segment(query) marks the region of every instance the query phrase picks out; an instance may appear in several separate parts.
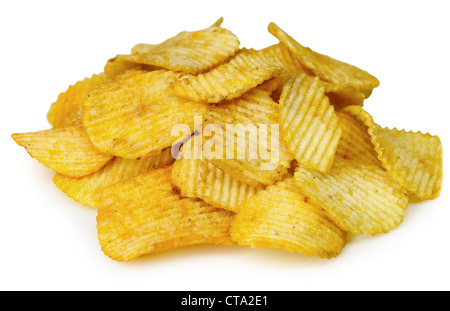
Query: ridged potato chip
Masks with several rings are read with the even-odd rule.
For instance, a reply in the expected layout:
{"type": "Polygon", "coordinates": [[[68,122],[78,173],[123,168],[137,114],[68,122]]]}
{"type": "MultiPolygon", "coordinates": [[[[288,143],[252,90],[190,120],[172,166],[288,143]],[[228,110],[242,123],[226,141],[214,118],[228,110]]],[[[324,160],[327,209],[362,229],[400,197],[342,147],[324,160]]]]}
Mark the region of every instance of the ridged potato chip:
{"type": "Polygon", "coordinates": [[[236,98],[266,81],[281,74],[283,67],[282,62],[273,54],[272,47],[261,50],[242,50],[233,58],[228,62],[221,65],[205,73],[197,75],[186,75],[173,83],[172,88],[174,92],[183,97],[196,101],[208,103],[219,103],[224,100],[236,98]]]}
{"type": "Polygon", "coordinates": [[[351,115],[358,119],[364,123],[380,160],[384,168],[388,171],[392,178],[410,193],[416,196],[420,199],[433,199],[439,197],[442,185],[443,166],[443,150],[441,141],[438,137],[418,132],[407,132],[403,130],[384,128],[375,123],[371,115],[361,107],[355,106],[351,106],[344,109],[343,112],[351,115]]]}
{"type": "Polygon", "coordinates": [[[365,95],[359,91],[356,87],[350,84],[337,84],[325,82],[321,82],[325,85],[325,93],[329,99],[331,104],[332,104],[338,109],[348,106],[353,105],[357,105],[362,106],[364,105],[365,95]]]}
{"type": "Polygon", "coordinates": [[[290,50],[293,55],[297,57],[303,66],[307,68],[322,80],[340,85],[352,85],[367,98],[371,95],[373,89],[379,86],[379,80],[367,72],[354,66],[315,52],[310,49],[303,46],[296,41],[274,23],[269,23],[269,32],[273,35],[290,50]]]}
{"type": "Polygon", "coordinates": [[[357,159],[347,159],[337,154],[329,174],[324,174],[299,166],[296,170],[293,180],[300,190],[312,204],[322,207],[335,223],[344,230],[357,234],[369,233],[373,235],[381,233],[386,233],[397,227],[402,221],[408,202],[408,198],[404,190],[396,183],[390,177],[381,167],[369,164],[357,159]]]}
{"type": "MultiPolygon", "coordinates": [[[[183,158],[176,161],[173,166],[172,173],[172,182],[175,188],[178,189],[182,196],[193,198],[199,198],[203,200],[207,203],[217,207],[236,212],[238,211],[238,206],[243,202],[247,200],[261,190],[262,186],[251,186],[225,173],[214,165],[202,155],[187,159],[183,158]]],[[[202,153],[202,149],[197,152],[202,153]]]]}
{"type": "Polygon", "coordinates": [[[231,238],[240,245],[248,245],[254,248],[277,248],[292,252],[299,252],[309,256],[318,256],[324,258],[331,258],[340,254],[345,244],[346,233],[334,224],[328,217],[324,210],[309,203],[306,198],[283,181],[260,192],[239,206],[239,212],[235,217],[231,226],[231,238]]]}
{"type": "Polygon", "coordinates": [[[237,99],[226,101],[217,105],[212,105],[204,120],[205,124],[212,124],[217,125],[223,130],[224,136],[216,135],[210,138],[203,134],[205,140],[209,140],[224,148],[220,157],[213,157],[206,155],[214,165],[233,177],[253,186],[269,185],[280,179],[287,171],[293,158],[289,153],[284,143],[280,138],[278,133],[279,105],[272,100],[267,92],[255,88],[237,99]]]}
{"type": "Polygon", "coordinates": [[[30,156],[34,158],[47,167],[61,174],[72,177],[80,177],[94,173],[103,167],[112,157],[104,154],[94,148],[79,120],[73,125],[35,132],[12,134],[12,137],[18,145],[25,147],[30,156]]]}
{"type": "Polygon", "coordinates": [[[92,174],[79,178],[68,177],[61,174],[56,174],[53,181],[57,187],[71,198],[84,205],[94,207],[98,207],[98,199],[104,189],[114,184],[126,179],[131,178],[143,173],[172,164],[175,161],[169,147],[160,154],[154,155],[142,160],[125,159],[116,157],[110,161],[100,170],[92,174]]]}
{"type": "Polygon", "coordinates": [[[123,58],[123,55],[117,55],[117,56],[108,60],[104,68],[104,73],[107,78],[112,78],[120,75],[125,74],[136,71],[148,71],[161,70],[162,68],[154,66],[129,61],[123,58]]]}
{"type": "Polygon", "coordinates": [[[324,173],[330,170],[341,135],[338,120],[333,107],[325,95],[325,89],[318,79],[310,77],[305,74],[299,74],[295,73],[291,77],[284,86],[280,100],[280,129],[281,135],[286,143],[288,149],[299,163],[307,167],[324,173]]]}
{"type": "Polygon", "coordinates": [[[188,198],[182,198],[173,190],[170,182],[171,176],[171,166],[152,171],[118,183],[104,190],[100,199],[97,220],[98,236],[103,252],[111,258],[118,261],[128,261],[143,255],[188,245],[201,244],[205,243],[229,245],[233,244],[230,238],[229,231],[233,213],[225,210],[215,208],[201,201],[188,198]]]}
{"type": "Polygon", "coordinates": [[[372,144],[370,135],[368,134],[367,127],[357,119],[345,113],[337,112],[339,123],[342,133],[341,139],[337,149],[336,154],[348,159],[357,159],[373,165],[381,167],[381,162],[378,158],[373,144],[372,144]]]}
{"type": "Polygon", "coordinates": [[[67,90],[59,95],[57,101],[52,104],[46,118],[53,127],[60,127],[68,124],[76,119],[79,119],[81,107],[84,100],[90,91],[99,84],[105,82],[107,78],[102,72],[101,74],[95,74],[90,77],[78,82],[73,85],[69,86],[67,90]]]}
{"type": "Polygon", "coordinates": [[[179,124],[186,124],[194,132],[194,117],[201,115],[207,111],[207,105],[183,99],[173,94],[169,86],[180,75],[169,71],[160,70],[148,72],[138,71],[115,77],[112,81],[103,84],[91,91],[82,108],[82,119],[92,143],[104,153],[128,159],[144,158],[158,153],[163,149],[172,145],[178,138],[171,135],[172,126],[179,124]]]}
{"type": "Polygon", "coordinates": [[[162,68],[174,71],[183,72],[189,74],[197,74],[205,72],[229,60],[239,49],[240,42],[234,34],[225,28],[220,27],[220,23],[215,23],[214,25],[203,30],[191,32],[182,32],[175,36],[159,44],[154,45],[148,44],[139,44],[132,48],[132,54],[128,55],[118,55],[106,65],[105,70],[108,74],[114,73],[115,74],[120,73],[120,66],[124,69],[145,65],[156,68],[162,68]]]}

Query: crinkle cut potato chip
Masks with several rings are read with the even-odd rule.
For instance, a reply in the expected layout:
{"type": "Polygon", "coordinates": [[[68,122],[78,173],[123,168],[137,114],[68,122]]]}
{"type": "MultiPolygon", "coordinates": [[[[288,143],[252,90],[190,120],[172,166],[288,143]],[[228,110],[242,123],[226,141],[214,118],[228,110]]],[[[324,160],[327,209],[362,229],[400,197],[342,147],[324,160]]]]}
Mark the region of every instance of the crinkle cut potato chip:
{"type": "Polygon", "coordinates": [[[369,233],[373,235],[381,233],[386,233],[397,227],[402,221],[408,202],[408,198],[405,192],[397,183],[392,180],[385,170],[380,167],[366,163],[358,159],[347,159],[337,154],[329,174],[324,174],[299,166],[296,170],[293,180],[303,194],[314,204],[323,208],[334,222],[344,230],[357,234],[369,233]]]}
{"type": "Polygon", "coordinates": [[[324,258],[331,258],[340,254],[345,244],[346,233],[331,221],[324,210],[309,203],[304,196],[299,193],[293,188],[286,185],[283,181],[258,193],[240,206],[240,210],[232,222],[231,231],[232,239],[242,245],[248,245],[254,248],[277,248],[292,252],[299,252],[309,256],[318,256],[324,258]]]}
{"type": "Polygon", "coordinates": [[[41,131],[26,133],[12,134],[12,137],[18,145],[25,147],[30,156],[34,158],[47,167],[61,174],[71,177],[80,177],[94,173],[103,167],[112,157],[104,154],[95,149],[88,137],[80,121],[72,125],[64,127],[55,128],[41,131]]]}
{"type": "Polygon", "coordinates": [[[111,258],[118,261],[128,261],[143,255],[188,245],[201,244],[207,243],[211,244],[232,245],[229,230],[233,213],[225,210],[215,208],[201,201],[188,198],[182,198],[173,190],[170,182],[172,166],[168,166],[120,182],[104,190],[100,199],[97,220],[98,236],[103,252],[111,258]]]}
{"type": "Polygon", "coordinates": [[[136,71],[148,71],[161,70],[162,68],[154,66],[147,65],[129,61],[123,58],[123,55],[117,55],[117,56],[108,60],[104,68],[104,73],[106,77],[111,78],[124,74],[136,71]]]}
{"type": "Polygon", "coordinates": [[[272,100],[267,92],[255,88],[237,99],[229,100],[217,105],[212,105],[204,120],[205,124],[218,125],[223,132],[224,136],[216,134],[210,138],[204,130],[203,136],[205,140],[214,142],[218,146],[224,147],[219,157],[209,156],[207,151],[206,155],[214,165],[233,177],[253,186],[269,185],[280,179],[287,171],[293,158],[289,153],[284,143],[280,138],[278,133],[279,105],[272,100]]]}
{"type": "MultiPolygon", "coordinates": [[[[207,203],[217,207],[236,212],[238,211],[238,206],[247,200],[261,190],[262,186],[251,186],[225,173],[214,165],[202,155],[194,157],[188,158],[181,158],[174,163],[172,173],[172,182],[174,186],[180,193],[183,197],[198,198],[203,200],[207,203]]],[[[202,150],[197,149],[197,153],[202,153],[202,150]]]]}
{"type": "Polygon", "coordinates": [[[329,102],[328,98],[324,94],[325,90],[318,79],[310,77],[305,74],[300,74],[294,73],[284,86],[280,100],[280,128],[281,136],[286,143],[288,149],[299,163],[309,168],[325,173],[330,170],[341,135],[341,130],[333,107],[329,102]]]}
{"type": "Polygon", "coordinates": [[[101,194],[102,190],[116,183],[126,179],[131,178],[143,173],[172,164],[175,160],[172,156],[171,149],[167,148],[160,153],[141,160],[125,159],[117,157],[111,160],[100,170],[92,174],[79,178],[68,177],[61,174],[56,174],[53,181],[57,187],[71,198],[84,205],[94,207],[98,207],[98,199],[101,194]]]}
{"type": "Polygon", "coordinates": [[[302,65],[310,70],[322,80],[336,84],[352,85],[367,98],[371,95],[373,89],[379,86],[379,80],[367,72],[354,66],[315,52],[301,45],[274,23],[269,23],[269,32],[273,35],[291,51],[293,55],[299,59],[302,65]]]}
{"type": "Polygon", "coordinates": [[[46,118],[53,127],[60,127],[68,124],[76,119],[79,119],[81,107],[84,100],[90,91],[99,84],[105,82],[107,78],[104,73],[95,74],[90,77],[71,85],[67,90],[59,95],[57,101],[52,104],[46,118]]]}
{"type": "Polygon", "coordinates": [[[207,105],[177,97],[170,89],[170,84],[179,77],[179,74],[163,70],[147,72],[138,71],[115,77],[112,81],[103,84],[91,91],[82,108],[82,119],[92,143],[104,153],[128,159],[144,158],[157,153],[173,144],[178,138],[171,134],[172,126],[179,124],[187,124],[193,133],[194,129],[194,117],[201,115],[207,111],[207,105]]]}
{"type": "Polygon", "coordinates": [[[283,64],[279,58],[274,56],[273,46],[262,50],[242,50],[233,58],[228,62],[217,67],[208,72],[197,75],[186,75],[177,80],[172,83],[172,88],[174,92],[183,97],[196,101],[208,103],[219,103],[224,100],[237,98],[266,81],[281,74],[283,70],[283,64]]]}
{"type": "Polygon", "coordinates": [[[410,194],[414,195],[420,199],[433,199],[439,197],[442,186],[443,164],[443,150],[441,141],[438,137],[418,132],[407,132],[403,130],[384,128],[375,123],[371,115],[361,107],[355,106],[351,106],[344,109],[343,112],[351,115],[361,121],[366,127],[376,151],[383,166],[389,173],[394,180],[407,190],[410,194]]]}
{"type": "Polygon", "coordinates": [[[371,141],[371,138],[367,131],[367,127],[357,119],[345,113],[337,112],[339,123],[342,133],[341,139],[337,149],[336,154],[348,159],[357,159],[370,164],[381,167],[381,163],[378,159],[374,146],[371,141]]]}
{"type": "Polygon", "coordinates": [[[105,72],[118,74],[121,65],[124,68],[141,65],[145,65],[158,68],[162,68],[178,72],[183,72],[189,74],[197,74],[205,72],[227,61],[236,54],[239,49],[240,42],[234,34],[225,28],[220,27],[220,22],[215,24],[203,30],[191,32],[182,32],[175,36],[157,45],[145,44],[138,44],[132,50],[132,54],[128,55],[119,55],[105,67],[105,72]]]}

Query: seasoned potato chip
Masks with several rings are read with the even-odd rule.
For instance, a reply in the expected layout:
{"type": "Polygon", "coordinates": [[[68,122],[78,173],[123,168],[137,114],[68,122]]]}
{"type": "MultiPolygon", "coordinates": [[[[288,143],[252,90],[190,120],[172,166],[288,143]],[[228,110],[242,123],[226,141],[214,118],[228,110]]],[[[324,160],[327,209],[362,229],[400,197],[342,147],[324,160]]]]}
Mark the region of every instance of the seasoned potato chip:
{"type": "Polygon", "coordinates": [[[419,132],[407,132],[403,130],[384,128],[375,123],[371,115],[361,107],[355,106],[351,106],[344,109],[343,112],[350,114],[364,123],[371,138],[379,159],[384,167],[389,173],[391,177],[410,193],[416,196],[420,199],[433,199],[439,196],[441,191],[443,170],[442,166],[443,158],[443,149],[440,139],[436,136],[419,132]]]}
{"type": "Polygon", "coordinates": [[[349,115],[344,113],[336,112],[339,120],[339,125],[342,131],[342,135],[337,149],[336,154],[348,159],[357,159],[370,164],[381,167],[381,163],[378,159],[374,146],[371,141],[371,138],[367,131],[367,127],[363,123],[349,115]]]}
{"type": "MultiPolygon", "coordinates": [[[[172,183],[180,192],[183,197],[199,198],[212,205],[221,208],[235,212],[238,212],[238,205],[247,200],[254,195],[260,190],[262,190],[262,186],[251,186],[225,173],[214,165],[202,155],[187,159],[181,159],[176,161],[173,166],[172,175],[172,183]]],[[[197,151],[201,153],[202,149],[197,151]]]]}
{"type": "Polygon", "coordinates": [[[75,119],[79,118],[81,107],[84,100],[90,91],[99,84],[105,82],[107,77],[102,73],[85,79],[72,85],[64,92],[59,95],[57,101],[52,104],[47,116],[49,123],[54,127],[60,127],[66,125],[75,119]]]}
{"type": "Polygon", "coordinates": [[[83,104],[82,119],[91,140],[96,147],[105,153],[124,158],[133,159],[144,158],[159,152],[163,149],[171,146],[178,138],[171,135],[171,128],[177,124],[187,124],[193,133],[194,117],[202,114],[207,111],[207,105],[183,99],[173,94],[169,86],[180,74],[162,70],[149,72],[134,72],[116,77],[110,82],[105,83],[93,90],[83,104]]]}
{"type": "Polygon", "coordinates": [[[178,95],[193,100],[208,103],[218,103],[227,99],[231,99],[239,97],[246,92],[268,80],[281,74],[283,67],[282,62],[273,54],[272,47],[261,50],[243,50],[239,53],[230,61],[217,67],[206,73],[197,75],[186,75],[173,83],[172,88],[178,95]]]}
{"type": "Polygon", "coordinates": [[[94,173],[103,167],[112,157],[101,153],[94,148],[79,120],[77,123],[69,126],[35,132],[15,134],[12,134],[12,137],[18,145],[25,147],[28,153],[34,158],[47,167],[61,174],[72,177],[80,177],[94,173]]]}
{"type": "Polygon", "coordinates": [[[232,239],[242,245],[249,245],[255,248],[278,248],[292,252],[299,252],[309,256],[316,256],[328,258],[337,256],[345,246],[346,233],[333,223],[322,209],[310,204],[305,197],[287,185],[284,181],[259,192],[247,201],[240,205],[239,210],[232,223],[231,230],[232,239]]]}
{"type": "Polygon", "coordinates": [[[293,179],[303,194],[314,204],[323,208],[335,223],[345,230],[357,234],[367,233],[372,234],[386,233],[395,228],[401,223],[408,203],[408,198],[403,189],[391,179],[389,175],[381,167],[369,164],[357,159],[346,159],[340,155],[336,155],[331,171],[327,175],[299,166],[297,169],[293,179]]]}
{"type": "Polygon", "coordinates": [[[272,100],[267,92],[255,89],[244,94],[241,98],[227,101],[217,105],[212,105],[206,117],[205,123],[218,125],[223,130],[224,136],[216,135],[210,138],[203,134],[205,139],[212,141],[218,146],[224,148],[221,153],[222,157],[208,157],[213,164],[231,176],[253,186],[269,185],[280,179],[287,171],[293,158],[286,149],[284,142],[280,140],[278,131],[279,105],[272,100]]]}
{"type": "Polygon", "coordinates": [[[302,65],[310,70],[321,79],[325,81],[340,85],[352,85],[367,98],[371,95],[373,89],[379,86],[379,81],[367,72],[351,65],[321,54],[315,52],[308,48],[304,47],[296,41],[274,23],[270,23],[268,31],[278,39],[298,58],[302,65]]]}
{"type": "Polygon", "coordinates": [[[287,147],[299,163],[309,168],[323,172],[328,172],[333,162],[334,156],[341,136],[341,132],[333,106],[330,105],[328,98],[324,94],[325,90],[317,78],[310,77],[305,74],[293,74],[283,87],[283,91],[280,100],[280,129],[282,138],[286,141],[287,147]]]}
{"type": "Polygon", "coordinates": [[[229,245],[233,244],[228,233],[233,213],[225,210],[215,208],[203,202],[187,198],[183,199],[173,190],[170,182],[171,176],[171,167],[169,166],[120,182],[104,190],[99,202],[101,207],[98,209],[97,224],[99,241],[105,254],[117,261],[129,261],[139,256],[182,246],[206,243],[229,245]]]}
{"type": "Polygon", "coordinates": [[[192,74],[197,74],[205,72],[229,60],[239,49],[240,42],[236,36],[228,30],[219,26],[218,27],[216,22],[213,26],[203,30],[191,32],[182,32],[175,36],[157,45],[143,44],[136,45],[132,50],[132,54],[128,55],[119,55],[115,57],[114,61],[109,62],[105,68],[105,72],[110,73],[120,73],[120,66],[124,69],[135,66],[144,65],[192,74]]]}
{"type": "Polygon", "coordinates": [[[74,200],[84,205],[94,207],[98,207],[98,199],[101,194],[102,190],[116,183],[126,179],[131,178],[149,171],[169,165],[175,161],[169,147],[160,154],[154,155],[142,160],[125,159],[117,157],[110,161],[101,169],[93,174],[78,178],[67,177],[61,174],[56,174],[53,180],[56,186],[74,200]]]}
{"type": "Polygon", "coordinates": [[[142,64],[127,60],[121,55],[117,55],[116,57],[109,59],[107,63],[104,68],[104,73],[106,77],[111,78],[120,75],[125,74],[136,71],[148,71],[159,70],[163,68],[149,65],[142,64]]]}

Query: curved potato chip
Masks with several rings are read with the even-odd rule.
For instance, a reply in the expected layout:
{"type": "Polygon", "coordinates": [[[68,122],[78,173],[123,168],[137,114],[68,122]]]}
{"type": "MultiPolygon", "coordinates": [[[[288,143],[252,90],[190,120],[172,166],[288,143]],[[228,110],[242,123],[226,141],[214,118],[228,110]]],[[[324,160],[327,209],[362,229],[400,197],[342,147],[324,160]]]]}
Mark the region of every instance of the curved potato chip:
{"type": "Polygon", "coordinates": [[[138,63],[127,60],[123,57],[125,55],[117,55],[117,56],[108,60],[104,68],[104,73],[106,77],[110,78],[135,71],[150,71],[159,70],[163,68],[138,63]]]}
{"type": "Polygon", "coordinates": [[[178,95],[196,101],[208,103],[218,103],[224,100],[236,98],[262,83],[281,74],[283,69],[283,65],[279,59],[273,55],[272,47],[261,50],[243,50],[228,62],[217,67],[206,73],[197,75],[186,75],[173,83],[172,88],[178,95]]]}
{"type": "Polygon", "coordinates": [[[338,120],[333,107],[329,102],[328,98],[324,95],[325,89],[320,83],[318,78],[314,78],[310,77],[305,74],[293,74],[283,87],[283,91],[280,100],[280,126],[281,135],[287,145],[288,149],[299,163],[309,168],[323,172],[328,172],[333,162],[334,157],[341,135],[341,131],[339,127],[338,120]]]}
{"type": "Polygon", "coordinates": [[[323,210],[307,202],[306,198],[281,182],[277,184],[259,192],[247,201],[240,205],[239,212],[235,217],[231,226],[231,233],[232,239],[242,245],[249,245],[255,248],[278,248],[292,252],[299,252],[309,256],[318,256],[324,258],[336,257],[342,250],[345,244],[346,234],[331,221],[323,210]]]}
{"type": "Polygon", "coordinates": [[[90,175],[79,178],[68,177],[61,174],[56,174],[53,181],[57,187],[71,198],[84,205],[94,207],[98,207],[98,199],[101,194],[102,190],[116,183],[126,179],[134,177],[152,170],[172,164],[174,160],[171,153],[171,149],[168,148],[160,154],[154,155],[142,160],[125,159],[117,157],[110,161],[100,170],[90,175]]]}
{"type": "Polygon", "coordinates": [[[375,123],[371,115],[361,107],[355,106],[351,106],[344,109],[343,112],[352,115],[363,123],[366,127],[382,165],[388,171],[392,178],[410,193],[416,196],[420,199],[433,199],[439,197],[442,186],[442,179],[443,171],[442,167],[443,157],[443,150],[441,141],[438,137],[418,132],[407,132],[403,130],[384,128],[375,123]]]}
{"type": "Polygon", "coordinates": [[[310,70],[322,80],[336,84],[351,85],[353,86],[367,98],[371,95],[373,89],[379,86],[379,81],[373,76],[367,72],[354,66],[315,52],[308,48],[304,47],[296,41],[274,23],[270,23],[268,28],[270,33],[278,39],[298,58],[302,65],[310,70]]]}
{"type": "Polygon", "coordinates": [[[107,78],[105,74],[101,73],[102,74],[95,74],[91,77],[78,82],[71,86],[64,92],[59,95],[57,101],[52,104],[49,111],[48,110],[47,118],[50,124],[54,127],[60,127],[66,125],[75,119],[79,118],[81,107],[84,100],[90,91],[99,84],[105,82],[107,78]]]}
{"type": "Polygon", "coordinates": [[[204,134],[204,139],[213,142],[218,146],[224,148],[220,157],[207,156],[213,164],[228,174],[248,184],[256,186],[273,184],[276,180],[280,180],[287,171],[293,159],[284,144],[280,139],[278,131],[279,125],[279,105],[272,100],[267,92],[255,88],[237,99],[226,101],[217,105],[212,105],[206,117],[205,123],[217,125],[223,130],[224,136],[216,135],[210,139],[204,134]]]}
{"type": "Polygon", "coordinates": [[[324,174],[299,166],[294,175],[293,180],[303,194],[314,204],[323,208],[335,223],[343,229],[356,234],[368,233],[373,234],[386,233],[395,228],[401,223],[408,203],[408,198],[401,187],[392,180],[385,170],[378,166],[369,164],[357,159],[346,159],[337,154],[329,174],[324,174]]]}
{"type": "Polygon", "coordinates": [[[128,55],[119,55],[114,59],[114,68],[112,63],[106,65],[105,72],[113,72],[118,73],[120,65],[125,68],[135,65],[145,65],[192,74],[198,74],[209,70],[229,60],[239,49],[240,42],[236,36],[228,30],[219,26],[218,27],[216,22],[213,26],[203,30],[191,32],[182,32],[175,36],[157,45],[143,44],[136,45],[132,50],[132,54],[128,55]]]}
{"type": "Polygon", "coordinates": [[[94,173],[103,167],[112,157],[101,153],[94,148],[79,120],[78,122],[70,126],[50,129],[36,132],[12,134],[12,137],[18,145],[25,147],[30,156],[34,158],[47,167],[61,174],[72,177],[80,177],[94,173]]]}
{"type": "Polygon", "coordinates": [[[348,159],[357,159],[370,164],[381,167],[381,163],[378,158],[374,147],[371,141],[371,138],[367,131],[367,127],[358,120],[347,114],[339,112],[337,114],[339,121],[339,125],[342,131],[342,135],[337,149],[336,154],[348,159]]]}
{"type": "Polygon", "coordinates": [[[262,186],[252,186],[232,177],[213,165],[213,164],[202,155],[189,159],[182,158],[174,163],[172,171],[172,183],[180,192],[183,197],[199,198],[212,205],[221,208],[235,212],[237,212],[239,204],[247,200],[260,190],[262,190],[262,186]]]}
{"type": "Polygon", "coordinates": [[[102,84],[91,92],[83,104],[82,119],[92,143],[100,150],[105,153],[124,158],[133,159],[144,158],[159,152],[163,149],[172,145],[178,138],[171,135],[172,126],[179,124],[187,124],[193,133],[194,117],[202,114],[207,111],[207,105],[183,99],[173,94],[169,86],[180,74],[162,70],[149,72],[134,72],[116,77],[112,81],[102,84]]]}
{"type": "Polygon", "coordinates": [[[129,261],[140,256],[182,246],[206,243],[229,245],[233,244],[229,235],[229,227],[234,213],[215,208],[201,201],[197,201],[189,198],[184,199],[172,189],[170,182],[171,176],[171,166],[162,168],[120,182],[104,190],[100,199],[97,220],[98,236],[103,252],[111,258],[118,261],[129,261]]]}

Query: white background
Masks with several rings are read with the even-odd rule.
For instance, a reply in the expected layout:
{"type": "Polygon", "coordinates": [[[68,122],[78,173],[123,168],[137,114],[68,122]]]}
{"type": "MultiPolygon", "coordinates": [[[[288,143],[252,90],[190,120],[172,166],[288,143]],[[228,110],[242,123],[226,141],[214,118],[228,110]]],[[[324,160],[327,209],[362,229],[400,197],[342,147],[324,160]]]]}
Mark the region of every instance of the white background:
{"type": "Polygon", "coordinates": [[[424,131],[439,135],[444,145],[445,163],[449,160],[450,133],[449,108],[450,62],[448,1],[246,1],[2,1],[0,5],[0,71],[1,130],[0,265],[0,290],[420,290],[450,290],[450,268],[449,225],[450,213],[448,183],[444,183],[441,197],[436,200],[411,204],[402,224],[390,234],[373,237],[359,236],[352,239],[337,259],[323,260],[276,250],[255,250],[244,247],[191,247],[145,257],[129,263],[115,263],[101,252],[96,233],[96,210],[81,205],[68,198],[55,187],[51,180],[54,174],[34,160],[10,138],[10,133],[32,131],[49,128],[46,118],[47,110],[59,93],[78,80],[101,71],[108,58],[127,52],[136,43],[158,43],[183,30],[198,30],[208,26],[221,16],[225,18],[223,26],[236,33],[244,47],[262,48],[277,42],[267,31],[268,22],[274,21],[304,45],[367,70],[379,78],[381,85],[367,101],[366,108],[380,125],[424,131]]]}

